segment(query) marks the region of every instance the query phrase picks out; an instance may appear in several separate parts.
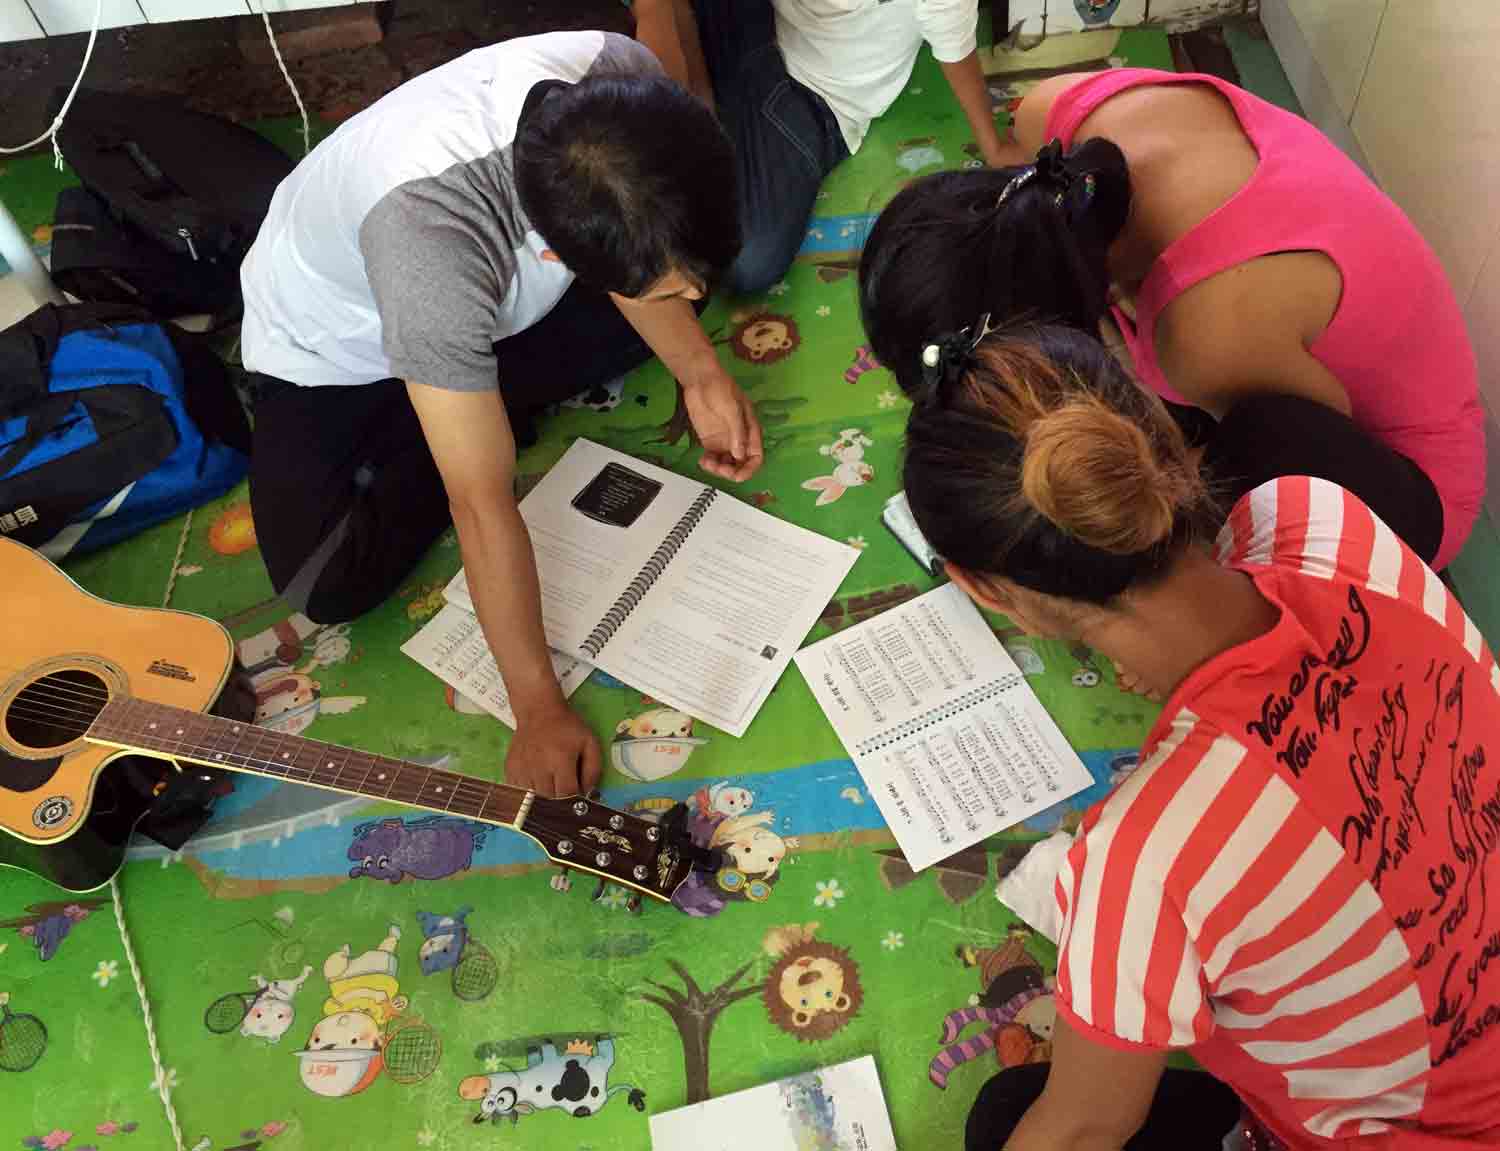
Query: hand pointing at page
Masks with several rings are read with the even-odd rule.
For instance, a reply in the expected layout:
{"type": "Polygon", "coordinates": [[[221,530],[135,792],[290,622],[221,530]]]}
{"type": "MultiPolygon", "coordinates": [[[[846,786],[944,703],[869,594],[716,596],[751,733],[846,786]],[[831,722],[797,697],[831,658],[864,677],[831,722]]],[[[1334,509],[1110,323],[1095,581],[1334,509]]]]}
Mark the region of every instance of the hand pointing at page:
{"type": "Polygon", "coordinates": [[[684,397],[691,423],[704,449],[699,466],[712,474],[737,482],[750,478],[763,463],[762,432],[752,403],[731,377],[716,364],[717,371],[691,385],[684,383],[684,397]]]}

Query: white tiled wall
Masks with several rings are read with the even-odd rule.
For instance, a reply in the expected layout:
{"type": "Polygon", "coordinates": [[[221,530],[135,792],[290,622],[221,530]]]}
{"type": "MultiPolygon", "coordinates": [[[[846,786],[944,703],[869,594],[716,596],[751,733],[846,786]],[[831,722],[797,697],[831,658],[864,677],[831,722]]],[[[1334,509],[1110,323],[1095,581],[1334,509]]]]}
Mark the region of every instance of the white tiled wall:
{"type": "MultiPolygon", "coordinates": [[[[108,28],[139,24],[259,13],[262,3],[272,13],[308,8],[337,6],[365,0],[104,0],[102,26],[108,28]]],[[[87,31],[92,24],[96,0],[28,0],[6,0],[0,0],[0,42],[87,31]]]]}

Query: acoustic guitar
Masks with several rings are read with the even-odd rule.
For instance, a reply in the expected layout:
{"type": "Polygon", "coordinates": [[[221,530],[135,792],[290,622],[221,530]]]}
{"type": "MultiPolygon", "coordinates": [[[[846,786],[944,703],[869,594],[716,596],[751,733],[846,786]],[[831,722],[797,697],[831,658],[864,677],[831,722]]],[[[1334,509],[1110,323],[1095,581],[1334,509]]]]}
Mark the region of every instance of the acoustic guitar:
{"type": "Polygon", "coordinates": [[[209,714],[234,668],[234,647],[228,632],[214,620],[175,610],[124,607],[93,597],[37,552],[0,537],[0,586],[5,616],[0,632],[0,830],[0,865],[24,869],[75,893],[99,888],[119,870],[133,828],[151,806],[151,795],[117,777],[129,756],[150,756],[180,771],[203,767],[259,775],[464,818],[518,832],[537,843],[551,861],[667,902],[696,865],[713,868],[713,855],[690,843],[681,807],[657,824],[604,806],[587,797],[548,798],[531,791],[280,732],[209,714]]]}

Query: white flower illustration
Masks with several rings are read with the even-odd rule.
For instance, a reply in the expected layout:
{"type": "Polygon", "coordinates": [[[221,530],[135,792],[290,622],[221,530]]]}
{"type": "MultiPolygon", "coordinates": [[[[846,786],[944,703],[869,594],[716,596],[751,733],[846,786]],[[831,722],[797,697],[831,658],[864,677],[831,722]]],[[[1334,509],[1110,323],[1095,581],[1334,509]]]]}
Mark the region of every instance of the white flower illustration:
{"type": "Polygon", "coordinates": [[[501,1066],[501,1061],[498,1055],[491,1054],[484,1059],[484,1068],[487,1073],[491,1073],[498,1072],[501,1066]]]}
{"type": "Polygon", "coordinates": [[[106,987],[118,974],[118,963],[114,960],[100,961],[90,976],[101,988],[106,987]]]}
{"type": "Polygon", "coordinates": [[[888,389],[878,394],[876,398],[877,406],[881,409],[888,409],[897,405],[900,399],[899,395],[893,391],[888,389]]]}
{"type": "Polygon", "coordinates": [[[416,1136],[417,1143],[424,1147],[430,1147],[437,1139],[437,1134],[429,1128],[424,1128],[416,1136]]]}
{"type": "Polygon", "coordinates": [[[823,233],[821,229],[813,228],[808,230],[808,239],[815,239],[819,240],[823,239],[823,233]]]}
{"type": "Polygon", "coordinates": [[[288,906],[284,906],[273,912],[273,918],[285,926],[289,927],[293,924],[295,917],[295,913],[292,907],[288,906]]]}
{"type": "Polygon", "coordinates": [[[168,1091],[175,1090],[178,1085],[178,1078],[175,1068],[164,1068],[157,1071],[148,1087],[153,1093],[161,1094],[164,1090],[168,1091]]]}
{"type": "Polygon", "coordinates": [[[923,94],[924,90],[921,86],[916,86],[909,90],[912,95],[919,95],[923,94]]]}
{"type": "Polygon", "coordinates": [[[767,289],[768,294],[774,296],[780,296],[786,294],[790,289],[788,284],[784,281],[775,284],[767,289]]]}
{"type": "Polygon", "coordinates": [[[602,905],[612,910],[619,910],[625,907],[629,898],[624,890],[616,885],[606,891],[599,901],[602,905]]]}
{"type": "Polygon", "coordinates": [[[815,885],[817,892],[814,898],[815,906],[833,909],[846,894],[836,878],[825,881],[817,881],[815,885]]]}
{"type": "Polygon", "coordinates": [[[821,317],[828,317],[831,313],[831,308],[827,305],[820,305],[816,310],[816,314],[821,317]]]}
{"type": "Polygon", "coordinates": [[[200,565],[190,564],[181,565],[176,569],[179,576],[191,576],[201,573],[204,568],[200,565]]]}
{"type": "Polygon", "coordinates": [[[868,542],[863,535],[854,535],[846,538],[847,545],[863,550],[868,546],[868,542]]]}
{"type": "Polygon", "coordinates": [[[888,951],[894,952],[904,946],[904,934],[890,929],[881,940],[881,946],[888,951]]]}

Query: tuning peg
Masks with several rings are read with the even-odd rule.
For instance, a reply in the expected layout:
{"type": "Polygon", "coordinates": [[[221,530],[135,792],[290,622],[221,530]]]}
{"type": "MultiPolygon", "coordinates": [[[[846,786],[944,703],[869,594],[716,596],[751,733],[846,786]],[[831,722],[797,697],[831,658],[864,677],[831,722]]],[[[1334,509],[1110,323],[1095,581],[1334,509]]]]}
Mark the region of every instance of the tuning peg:
{"type": "Polygon", "coordinates": [[[643,901],[643,896],[638,892],[633,894],[628,900],[626,904],[626,909],[629,914],[638,916],[642,913],[643,901]]]}
{"type": "Polygon", "coordinates": [[[607,888],[609,884],[608,880],[600,878],[596,888],[591,897],[592,901],[596,903],[602,902],[607,888]]]}
{"type": "Polygon", "coordinates": [[[565,866],[558,866],[556,873],[550,877],[549,884],[554,890],[560,893],[566,893],[571,890],[572,881],[569,873],[570,869],[565,866]]]}

